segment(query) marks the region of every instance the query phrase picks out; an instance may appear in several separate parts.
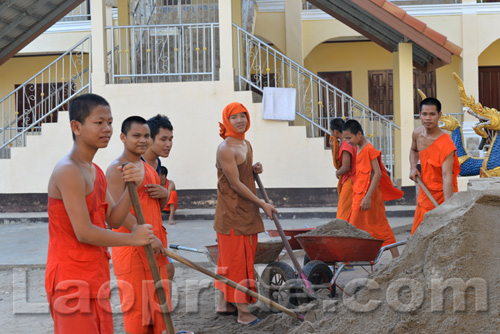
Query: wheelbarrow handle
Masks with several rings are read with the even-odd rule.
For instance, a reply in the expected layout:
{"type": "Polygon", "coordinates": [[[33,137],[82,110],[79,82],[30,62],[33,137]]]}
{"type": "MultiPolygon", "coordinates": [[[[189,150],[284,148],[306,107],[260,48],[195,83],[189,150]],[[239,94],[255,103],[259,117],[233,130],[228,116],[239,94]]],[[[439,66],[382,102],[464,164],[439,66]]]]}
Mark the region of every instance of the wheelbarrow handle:
{"type": "Polygon", "coordinates": [[[194,252],[205,254],[207,253],[204,251],[199,250],[195,248],[187,247],[174,244],[170,244],[169,247],[169,248],[179,250],[194,252]]]}

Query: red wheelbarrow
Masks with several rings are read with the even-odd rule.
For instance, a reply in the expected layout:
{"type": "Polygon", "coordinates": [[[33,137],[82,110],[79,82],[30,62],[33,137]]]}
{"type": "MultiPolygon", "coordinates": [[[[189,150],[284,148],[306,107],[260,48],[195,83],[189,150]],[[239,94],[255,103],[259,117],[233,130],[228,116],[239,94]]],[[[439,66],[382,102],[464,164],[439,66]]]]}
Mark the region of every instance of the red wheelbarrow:
{"type": "MultiPolygon", "coordinates": [[[[290,295],[289,291],[282,288],[287,282],[296,279],[296,274],[293,268],[285,262],[277,261],[279,254],[283,251],[284,245],[282,241],[276,241],[259,241],[257,247],[256,255],[254,264],[267,264],[260,276],[256,270],[254,270],[258,288],[260,294],[286,307],[292,306],[295,304],[290,295]]],[[[180,250],[200,253],[205,254],[212,265],[216,266],[219,254],[218,245],[211,245],[204,247],[208,250],[205,251],[194,248],[171,244],[170,243],[169,248],[180,250]]],[[[270,310],[275,311],[272,307],[270,310]]]]}
{"type": "Polygon", "coordinates": [[[346,265],[355,266],[370,266],[373,271],[373,265],[379,261],[384,251],[399,246],[406,244],[408,240],[398,242],[382,247],[383,240],[351,237],[335,236],[304,236],[295,236],[295,240],[299,243],[311,260],[304,266],[303,270],[311,283],[317,286],[324,285],[328,283],[331,290],[331,296],[334,297],[336,293],[336,281],[343,269],[346,265]],[[338,263],[342,263],[336,270],[335,267],[338,263]],[[334,269],[330,270],[329,264],[334,269]]]}
{"type": "MultiPolygon", "coordinates": [[[[294,250],[302,249],[301,245],[294,238],[296,235],[303,234],[315,229],[316,228],[298,228],[296,229],[284,229],[283,231],[285,235],[290,237],[289,242],[290,245],[293,251],[294,250]]],[[[278,237],[280,236],[278,230],[266,230],[266,231],[270,237],[278,237]]]]}

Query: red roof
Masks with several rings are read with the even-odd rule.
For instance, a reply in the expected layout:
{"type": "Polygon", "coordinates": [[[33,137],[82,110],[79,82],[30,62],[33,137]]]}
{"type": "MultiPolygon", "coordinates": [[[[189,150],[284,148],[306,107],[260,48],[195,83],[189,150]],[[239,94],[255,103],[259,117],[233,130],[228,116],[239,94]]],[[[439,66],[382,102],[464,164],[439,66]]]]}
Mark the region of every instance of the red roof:
{"type": "Polygon", "coordinates": [[[456,56],[460,56],[462,49],[461,47],[447,40],[447,37],[429,27],[423,22],[416,18],[408,14],[405,10],[389,1],[385,0],[368,0],[375,4],[394,16],[404,24],[408,25],[420,33],[442,46],[456,56]]]}

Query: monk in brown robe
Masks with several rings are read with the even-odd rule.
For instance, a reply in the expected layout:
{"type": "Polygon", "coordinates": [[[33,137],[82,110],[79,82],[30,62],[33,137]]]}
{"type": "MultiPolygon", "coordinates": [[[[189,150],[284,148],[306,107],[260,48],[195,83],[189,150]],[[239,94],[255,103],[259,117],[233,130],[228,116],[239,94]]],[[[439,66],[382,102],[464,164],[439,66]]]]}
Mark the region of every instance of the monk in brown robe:
{"type": "MultiPolygon", "coordinates": [[[[438,121],[441,116],[441,103],[436,98],[426,98],[420,104],[420,117],[422,125],[414,130],[412,137],[412,144],[410,154],[410,179],[416,182],[416,177],[419,176],[424,184],[437,202],[439,204],[450,198],[454,192],[458,192],[458,185],[457,180],[460,170],[460,166],[456,152],[456,147],[449,135],[439,128],[438,121]],[[421,174],[417,168],[417,164],[420,159],[421,166],[421,174]]],[[[434,205],[424,192],[420,189],[411,233],[414,233],[419,225],[423,220],[425,213],[433,209],[434,205]]]]}
{"type": "MultiPolygon", "coordinates": [[[[273,212],[277,212],[273,206],[259,199],[256,195],[256,188],[253,173],[262,173],[263,169],[260,163],[253,164],[253,152],[250,143],[245,140],[245,133],[250,125],[249,111],[240,103],[235,102],[227,105],[223,111],[223,124],[219,123],[220,127],[220,136],[225,140],[218,146],[216,163],[218,178],[217,192],[218,196],[214,224],[214,229],[217,233],[217,238],[219,250],[217,273],[250,289],[256,291],[254,272],[254,260],[258,241],[257,233],[264,231],[264,225],[259,211],[259,207],[263,209],[267,216],[271,217],[273,212]]],[[[216,280],[215,287],[220,290],[220,297],[217,312],[225,314],[238,311],[238,322],[242,324],[253,325],[261,320],[249,312],[248,304],[254,301],[247,295],[216,280]]]]}
{"type": "MultiPolygon", "coordinates": [[[[364,135],[360,123],[355,120],[348,120],[343,127],[343,134],[345,139],[353,146],[357,145],[358,147],[356,162],[356,176],[353,188],[353,202],[352,211],[348,221],[357,228],[368,232],[373,238],[384,240],[383,246],[397,242],[388,221],[385,212],[385,206],[384,201],[394,200],[402,197],[404,192],[394,187],[390,178],[381,160],[381,152],[375,149],[373,145],[368,141],[364,135]]],[[[397,247],[390,249],[392,256],[395,257],[400,256],[397,247]]]]}
{"type": "Polygon", "coordinates": [[[337,213],[336,218],[339,219],[348,220],[352,207],[352,185],[353,185],[356,172],[356,158],[357,148],[349,144],[344,138],[342,132],[342,128],[345,122],[342,118],[333,118],[330,123],[331,133],[330,140],[330,144],[332,147],[332,156],[338,180],[337,190],[339,197],[337,208],[337,213]]]}

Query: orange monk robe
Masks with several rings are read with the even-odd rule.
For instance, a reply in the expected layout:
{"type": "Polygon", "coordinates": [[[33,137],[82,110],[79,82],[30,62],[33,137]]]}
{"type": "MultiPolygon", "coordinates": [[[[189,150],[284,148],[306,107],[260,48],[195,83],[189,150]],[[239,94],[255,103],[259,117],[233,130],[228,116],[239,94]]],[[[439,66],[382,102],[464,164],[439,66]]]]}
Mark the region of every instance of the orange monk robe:
{"type": "MultiPolygon", "coordinates": [[[[438,138],[427,148],[419,153],[419,158],[421,165],[421,180],[428,189],[436,201],[441,205],[444,201],[443,183],[442,172],[442,166],[446,158],[454,151],[454,158],[452,176],[453,192],[458,192],[458,184],[457,179],[460,172],[460,164],[457,157],[455,145],[451,138],[448,134],[443,134],[438,138]]],[[[423,220],[425,213],[435,208],[434,206],[422,189],[420,189],[411,233],[413,234],[419,225],[423,220]]]]}
{"type": "MultiPolygon", "coordinates": [[[[109,301],[110,293],[109,282],[110,278],[109,263],[109,254],[106,247],[91,245],[78,241],[62,200],[49,197],[48,201],[49,231],[49,241],[47,263],[45,273],[45,286],[51,314],[54,322],[54,333],[74,333],[78,334],[95,333],[109,334],[113,333],[113,319],[109,301]]],[[[107,206],[105,200],[107,185],[106,179],[103,172],[97,165],[93,164],[96,171],[96,178],[93,191],[85,199],[92,224],[106,230],[105,217],[107,206]]]]}
{"type": "Polygon", "coordinates": [[[353,188],[353,203],[351,215],[348,221],[357,228],[368,232],[373,238],[384,240],[383,246],[396,242],[394,235],[386,217],[384,201],[394,200],[402,197],[404,192],[394,187],[390,178],[381,160],[381,152],[375,149],[370,142],[364,148],[357,152],[356,165],[356,176],[353,188]],[[379,183],[371,198],[371,208],[367,210],[361,210],[361,202],[369,188],[371,181],[371,175],[372,171],[371,162],[377,158],[382,174],[379,183]]]}
{"type": "MultiPolygon", "coordinates": [[[[257,234],[247,235],[235,235],[232,228],[231,233],[228,235],[217,232],[217,238],[219,250],[219,255],[217,267],[217,273],[257,293],[255,281],[254,267],[254,263],[258,240],[257,234]]],[[[224,293],[224,298],[227,302],[234,303],[242,303],[247,304],[255,302],[255,299],[242,292],[235,289],[221,282],[216,280],[213,285],[224,293]]]]}
{"type": "Polygon", "coordinates": [[[351,157],[350,168],[348,172],[342,175],[342,176],[339,180],[340,187],[337,188],[339,192],[339,199],[337,207],[337,214],[336,218],[339,219],[348,220],[350,214],[352,209],[352,186],[354,182],[356,170],[356,156],[357,148],[352,146],[344,140],[340,146],[339,151],[339,161],[342,166],[342,155],[344,151],[350,152],[351,157]]]}
{"type": "MultiPolygon", "coordinates": [[[[165,328],[154,286],[144,247],[123,246],[125,247],[112,247],[112,257],[114,272],[117,278],[122,309],[125,332],[134,334],[151,332],[151,328],[153,333],[160,334],[165,328]]],[[[156,171],[143,161],[145,174],[143,181],[138,190],[138,194],[146,223],[151,224],[155,235],[162,243],[167,248],[167,233],[162,223],[159,199],[152,199],[147,192],[145,185],[150,184],[160,184],[159,177],[156,171]]],[[[161,255],[154,255],[159,269],[169,308],[171,310],[171,303],[166,266],[168,259],[161,255]]],[[[115,231],[123,233],[131,233],[123,226],[115,231]]],[[[131,213],[135,215],[132,207],[131,213]]]]}
{"type": "MultiPolygon", "coordinates": [[[[175,190],[170,192],[170,195],[166,205],[164,209],[164,211],[170,211],[170,205],[173,204],[176,211],[178,207],[178,198],[177,191],[175,190]]],[[[165,188],[169,189],[168,188],[169,182],[168,178],[166,181],[165,188]]]]}

